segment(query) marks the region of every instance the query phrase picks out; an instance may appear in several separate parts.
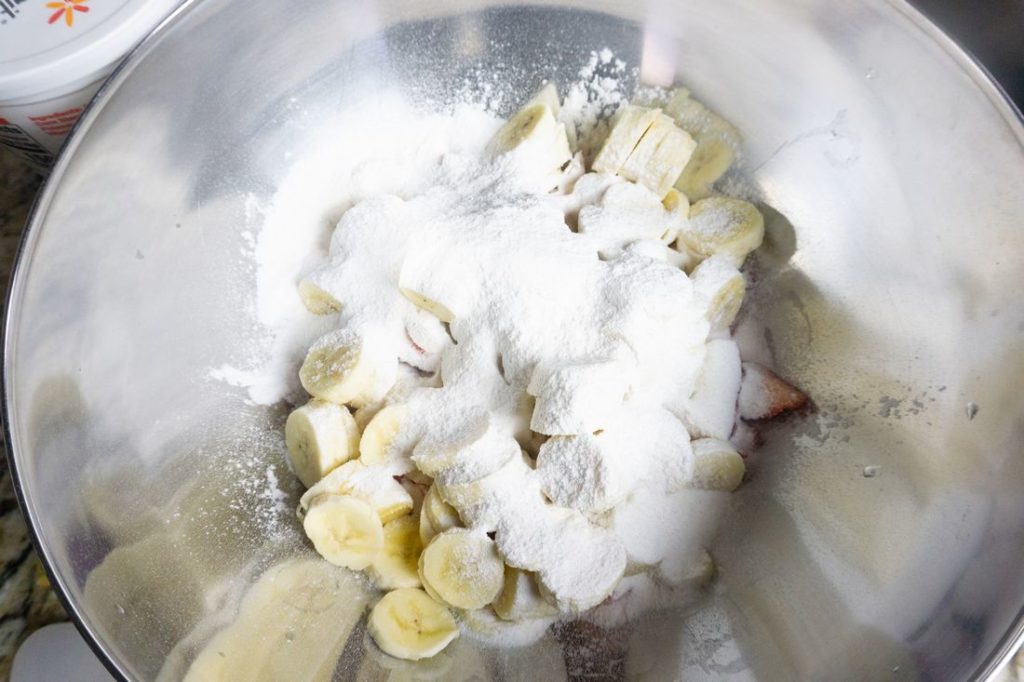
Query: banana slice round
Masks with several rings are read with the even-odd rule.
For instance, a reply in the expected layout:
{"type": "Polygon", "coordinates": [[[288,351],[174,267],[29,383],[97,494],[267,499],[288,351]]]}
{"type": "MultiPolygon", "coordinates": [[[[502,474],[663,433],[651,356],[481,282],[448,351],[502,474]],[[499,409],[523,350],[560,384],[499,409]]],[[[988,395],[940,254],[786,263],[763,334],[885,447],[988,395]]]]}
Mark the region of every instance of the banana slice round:
{"type": "Polygon", "coordinates": [[[746,289],[746,284],[743,275],[735,266],[731,258],[723,255],[714,255],[700,263],[690,275],[694,290],[694,295],[705,303],[705,318],[709,321],[712,333],[723,333],[727,332],[737,316],[742,305],[746,289]]]}
{"type": "Polygon", "coordinates": [[[437,486],[431,486],[424,499],[423,508],[423,514],[427,516],[433,529],[438,533],[461,526],[461,519],[456,509],[444,501],[437,486]]]}
{"type": "Polygon", "coordinates": [[[491,608],[483,608],[459,612],[458,619],[461,631],[469,639],[475,640],[489,646],[505,648],[529,646],[544,638],[556,617],[552,616],[514,621],[510,621],[499,618],[491,608]]]}
{"type": "Polygon", "coordinates": [[[764,218],[754,205],[742,200],[728,197],[714,196],[699,201],[691,207],[688,224],[681,230],[678,239],[689,250],[702,259],[715,254],[722,254],[730,257],[738,267],[751,252],[760,246],[764,237],[764,218]]]}
{"type": "Polygon", "coordinates": [[[661,109],[653,109],[631,105],[627,105],[620,110],[608,136],[595,158],[592,167],[593,172],[618,174],[647,131],[661,114],[661,109]]]}
{"type": "Polygon", "coordinates": [[[367,624],[368,631],[375,642],[383,651],[397,658],[409,660],[418,660],[434,656],[459,636],[459,628],[450,611],[422,590],[414,588],[404,588],[389,592],[371,610],[367,624]]]}
{"type": "Polygon", "coordinates": [[[387,354],[386,344],[378,344],[349,329],[340,329],[329,333],[317,340],[310,349],[299,372],[300,380],[304,389],[314,397],[338,404],[352,404],[357,406],[381,399],[396,381],[398,368],[397,355],[387,354]]]}
{"type": "Polygon", "coordinates": [[[341,406],[318,399],[313,399],[289,415],[285,428],[285,440],[293,470],[305,487],[311,487],[330,472],[358,454],[359,433],[354,419],[347,409],[341,406]]]}
{"type": "Polygon", "coordinates": [[[735,160],[741,144],[741,138],[737,129],[727,121],[690,96],[690,91],[679,88],[665,107],[665,113],[672,117],[681,128],[691,134],[698,144],[690,159],[676,183],[676,187],[685,193],[693,202],[710,195],[714,184],[729,168],[735,160]]]}
{"type": "Polygon", "coordinates": [[[492,415],[488,412],[482,411],[468,416],[460,415],[460,419],[455,425],[419,442],[413,452],[412,459],[420,471],[429,476],[434,477],[461,464],[472,464],[468,461],[476,455],[483,454],[480,449],[484,444],[480,442],[488,436],[492,426],[492,415]]]}
{"type": "Polygon", "coordinates": [[[356,570],[362,570],[371,564],[381,552],[384,542],[383,528],[380,518],[370,505],[363,501],[350,496],[326,495],[316,499],[307,511],[303,523],[304,530],[319,554],[332,564],[356,570]]]}
{"type": "Polygon", "coordinates": [[[425,590],[432,596],[442,602],[461,609],[476,609],[487,605],[497,597],[504,584],[504,565],[494,543],[485,533],[468,529],[449,529],[433,538],[421,554],[419,568],[420,577],[425,590]]]}
{"type": "Polygon", "coordinates": [[[383,526],[383,547],[368,569],[368,574],[377,586],[383,589],[391,589],[420,587],[420,580],[418,572],[418,563],[423,547],[420,537],[418,520],[412,516],[405,516],[389,522],[383,526]]]}
{"type": "Polygon", "coordinates": [[[656,573],[659,579],[672,587],[689,587],[694,588],[703,586],[710,582],[714,575],[715,568],[713,560],[706,550],[701,550],[695,559],[684,559],[680,557],[667,557],[658,564],[656,573]]]}
{"type": "Polygon", "coordinates": [[[399,289],[403,296],[416,306],[434,316],[443,323],[450,323],[454,321],[455,315],[448,307],[441,303],[430,298],[426,295],[407,287],[403,287],[399,289]]]}
{"type": "Polygon", "coordinates": [[[730,339],[713,339],[706,344],[704,361],[693,393],[686,405],[683,420],[692,437],[706,437],[727,440],[732,432],[736,416],[736,407],[742,375],[741,361],[737,344],[730,339]]]}
{"type": "Polygon", "coordinates": [[[620,541],[607,529],[595,526],[581,516],[571,518],[561,535],[565,542],[557,559],[540,569],[538,575],[543,596],[557,605],[560,611],[578,613],[596,606],[610,594],[623,576],[627,562],[625,549],[620,541]],[[567,565],[564,556],[574,556],[574,561],[567,565]],[[579,567],[586,567],[582,572],[579,567]]]}
{"type": "Polygon", "coordinates": [[[366,425],[364,429],[358,445],[361,461],[368,465],[382,464],[388,460],[392,453],[403,424],[408,418],[410,411],[408,405],[396,403],[385,407],[378,411],[366,425]]]}
{"type": "Polygon", "coordinates": [[[414,500],[407,490],[395,479],[390,471],[380,466],[368,466],[358,460],[351,460],[337,468],[312,487],[300,498],[299,511],[300,518],[319,497],[329,495],[343,495],[355,497],[367,503],[380,518],[383,524],[410,513],[414,506],[414,500]]]}
{"type": "Polygon", "coordinates": [[[675,183],[675,187],[695,201],[709,196],[715,183],[723,176],[733,163],[736,157],[736,143],[728,136],[717,133],[710,133],[698,138],[694,149],[687,164],[675,183]]]}
{"type": "Polygon", "coordinates": [[[495,156],[508,155],[516,165],[537,177],[537,190],[550,190],[557,185],[561,170],[572,158],[566,127],[556,119],[556,114],[547,104],[537,102],[526,105],[510,118],[506,124],[498,130],[488,146],[488,151],[495,156]]]}
{"type": "Polygon", "coordinates": [[[557,609],[543,598],[537,579],[535,575],[506,565],[503,588],[501,593],[491,606],[498,617],[508,621],[517,621],[556,617],[558,613],[557,609]]]}
{"type": "Polygon", "coordinates": [[[694,460],[691,485],[708,490],[733,491],[741,484],[745,471],[744,460],[729,442],[713,438],[706,438],[692,441],[693,454],[694,460]]]}
{"type": "Polygon", "coordinates": [[[298,286],[298,293],[305,307],[312,313],[316,315],[327,315],[340,312],[342,305],[333,295],[310,280],[301,280],[298,286]]]}

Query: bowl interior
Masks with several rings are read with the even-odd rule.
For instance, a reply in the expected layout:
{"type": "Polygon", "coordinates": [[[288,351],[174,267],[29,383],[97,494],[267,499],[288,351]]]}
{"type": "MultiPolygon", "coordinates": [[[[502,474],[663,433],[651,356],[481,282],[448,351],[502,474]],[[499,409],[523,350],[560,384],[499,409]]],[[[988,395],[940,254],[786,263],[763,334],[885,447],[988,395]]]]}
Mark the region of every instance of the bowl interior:
{"type": "MultiPolygon", "coordinates": [[[[354,128],[381,135],[374,107],[397,95],[428,111],[500,91],[495,107],[504,114],[545,79],[572,82],[592,51],[608,48],[628,64],[624,85],[682,82],[745,133],[743,169],[766,211],[769,238],[757,261],[761,277],[737,332],[748,357],[771,365],[813,396],[814,413],[761,428],[765,440],[748,483],[737,493],[712,553],[720,570],[715,588],[689,610],[657,614],[603,642],[618,672],[643,679],[960,679],[987,674],[1017,635],[1024,596],[1024,419],[1017,390],[1024,375],[1024,314],[1019,289],[1024,277],[1024,132],[1012,109],[964,55],[903,4],[884,2],[693,0],[633,6],[599,1],[504,7],[490,2],[452,2],[437,10],[413,3],[256,0],[208,0],[193,4],[144,44],[106,87],[70,141],[37,206],[13,283],[6,336],[6,407],[12,457],[28,515],[59,588],[103,655],[126,677],[175,679],[232,612],[248,584],[270,565],[307,550],[292,512],[298,490],[285,466],[280,434],[285,405],[260,406],[245,389],[213,378],[220,367],[251,368],[273,351],[259,320],[253,245],[287,192],[298,224],[326,225],[338,207],[308,185],[309,162],[354,128]]],[[[497,679],[553,678],[567,673],[560,643],[546,640],[533,649],[486,653],[466,642],[452,652],[453,670],[483,670],[497,679]]],[[[328,679],[357,676],[364,646],[358,636],[319,645],[328,679]]]]}

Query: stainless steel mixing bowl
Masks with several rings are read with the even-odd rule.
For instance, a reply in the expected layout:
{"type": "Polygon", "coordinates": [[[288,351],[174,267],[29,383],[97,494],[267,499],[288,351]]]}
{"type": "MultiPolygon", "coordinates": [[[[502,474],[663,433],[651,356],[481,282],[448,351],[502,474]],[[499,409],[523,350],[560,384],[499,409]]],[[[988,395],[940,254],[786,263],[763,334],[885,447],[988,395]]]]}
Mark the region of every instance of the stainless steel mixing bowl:
{"type": "MultiPolygon", "coordinates": [[[[740,331],[745,343],[814,397],[815,412],[769,428],[750,483],[740,490],[713,553],[720,568],[716,587],[692,609],[645,620],[628,635],[620,668],[635,678],[806,680],[981,679],[992,673],[1021,637],[1024,600],[1024,305],[1024,129],[1015,111],[974,63],[906,4],[892,0],[698,0],[616,4],[600,0],[504,6],[484,0],[430,4],[395,0],[204,0],[177,14],[137,50],[99,95],[62,154],[33,212],[14,278],[7,314],[4,387],[9,446],[23,505],[55,585],[98,653],[125,678],[173,677],[219,625],[208,615],[234,603],[244,584],[268,564],[303,549],[301,533],[266,481],[273,476],[293,495],[277,439],[282,411],[248,403],[244,391],[209,379],[210,370],[245,355],[254,281],[246,234],[294,166],[322,140],[335,113],[392,85],[423,102],[442,103],[484,73],[526,93],[545,78],[570,81],[590,50],[608,47],[646,75],[681,80],[746,132],[745,168],[769,209],[769,243],[758,257],[765,274],[740,331]]],[[[566,671],[547,654],[527,652],[488,663],[495,677],[546,679],[566,671]]],[[[335,677],[354,677],[363,644],[345,647],[335,677]]]]}

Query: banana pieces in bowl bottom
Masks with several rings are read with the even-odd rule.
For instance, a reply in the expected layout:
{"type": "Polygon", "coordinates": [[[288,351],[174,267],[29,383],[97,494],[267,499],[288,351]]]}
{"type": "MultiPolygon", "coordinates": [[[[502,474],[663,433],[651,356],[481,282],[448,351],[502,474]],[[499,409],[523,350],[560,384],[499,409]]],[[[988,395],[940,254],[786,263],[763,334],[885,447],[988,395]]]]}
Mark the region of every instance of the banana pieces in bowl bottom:
{"type": "Polygon", "coordinates": [[[1014,283],[1023,279],[1024,133],[1016,113],[963,53],[904,4],[881,0],[852,3],[715,0],[626,4],[371,3],[208,0],[188,4],[133,53],[85,113],[33,210],[6,307],[5,412],[11,467],[40,553],[71,614],[116,677],[130,680],[639,679],[987,679],[1020,638],[1024,577],[1016,557],[1024,510],[1017,395],[1024,364],[1018,340],[1024,317],[1014,283]],[[506,168],[499,178],[476,162],[485,157],[506,168]],[[387,295],[367,296],[368,283],[384,280],[387,295]],[[471,323],[489,309],[490,336],[471,323]],[[330,267],[358,252],[347,270],[330,267]]]}

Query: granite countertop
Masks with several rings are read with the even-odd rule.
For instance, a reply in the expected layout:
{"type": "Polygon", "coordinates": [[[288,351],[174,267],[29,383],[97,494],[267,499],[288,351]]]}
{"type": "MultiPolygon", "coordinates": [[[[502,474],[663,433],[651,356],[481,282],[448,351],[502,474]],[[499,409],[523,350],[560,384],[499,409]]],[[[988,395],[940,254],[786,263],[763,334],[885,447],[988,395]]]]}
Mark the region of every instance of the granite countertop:
{"type": "MultiPolygon", "coordinates": [[[[24,639],[33,631],[46,624],[67,620],[67,616],[52,590],[41,565],[32,548],[27,529],[17,502],[6,459],[0,460],[0,680],[8,680],[14,652],[24,639]]],[[[0,309],[6,304],[6,286],[29,207],[42,180],[38,172],[0,148],[0,279],[4,282],[5,294],[0,301],[0,309]]]]}
{"type": "MultiPolygon", "coordinates": [[[[6,459],[0,459],[0,572],[0,682],[8,680],[14,652],[29,634],[46,624],[67,620],[67,616],[52,590],[29,539],[27,529],[16,499],[6,459]]],[[[33,199],[43,179],[41,175],[0,147],[0,276],[6,284],[12,266],[23,226],[33,199]]],[[[1024,682],[1024,651],[1018,653],[1013,663],[996,676],[995,682],[1024,682]]],[[[0,307],[5,305],[5,295],[0,301],[0,307]]]]}

